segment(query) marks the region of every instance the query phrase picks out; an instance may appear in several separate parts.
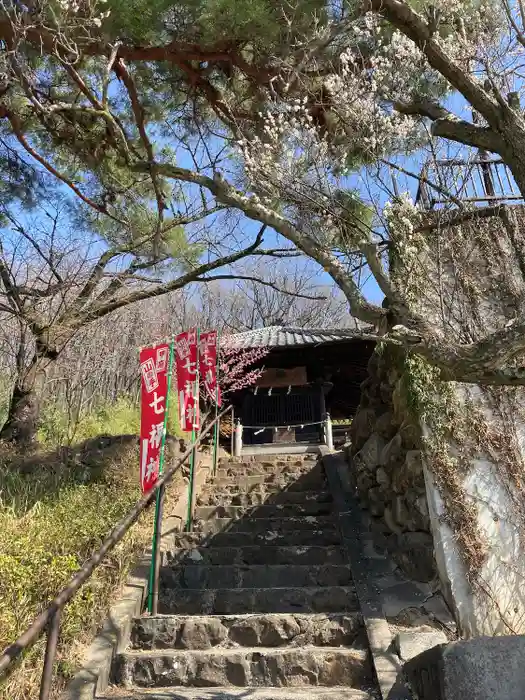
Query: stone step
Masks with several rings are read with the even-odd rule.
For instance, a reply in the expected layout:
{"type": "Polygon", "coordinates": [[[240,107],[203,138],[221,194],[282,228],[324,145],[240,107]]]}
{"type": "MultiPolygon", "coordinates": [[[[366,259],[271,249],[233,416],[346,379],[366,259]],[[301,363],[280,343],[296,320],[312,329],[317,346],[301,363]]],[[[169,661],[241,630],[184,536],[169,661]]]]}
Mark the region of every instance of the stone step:
{"type": "Polygon", "coordinates": [[[261,588],[211,589],[204,590],[164,588],[161,580],[159,588],[159,610],[161,614],[180,615],[229,615],[253,613],[321,613],[354,612],[359,610],[353,585],[342,587],[261,588]]]}
{"type": "Polygon", "coordinates": [[[168,687],[172,686],[191,687],[210,687],[233,686],[246,688],[266,686],[288,687],[321,686],[341,686],[358,687],[369,681],[372,675],[367,651],[360,649],[331,649],[311,647],[304,649],[271,649],[259,647],[254,649],[217,649],[193,651],[130,651],[117,656],[115,667],[115,680],[127,687],[168,687]]]}
{"type": "Polygon", "coordinates": [[[241,464],[265,463],[266,464],[287,464],[291,463],[298,464],[302,463],[316,465],[319,461],[321,455],[312,453],[310,454],[294,454],[254,455],[245,455],[241,457],[225,457],[219,459],[219,466],[226,467],[241,464]]]}
{"type": "Polygon", "coordinates": [[[280,490],[295,491],[299,492],[313,490],[327,490],[327,482],[324,475],[316,473],[310,473],[303,476],[297,481],[293,475],[267,473],[248,476],[241,476],[237,475],[229,476],[217,476],[213,482],[214,486],[230,488],[236,486],[241,490],[246,489],[250,489],[256,486],[262,486],[266,489],[270,488],[280,490]]]}
{"type": "Polygon", "coordinates": [[[320,566],[302,565],[256,565],[252,566],[210,565],[194,565],[177,565],[173,568],[163,567],[160,573],[160,583],[165,588],[194,589],[223,588],[292,588],[320,586],[344,586],[352,583],[352,578],[349,567],[345,565],[324,565],[320,566]]]}
{"type": "Polygon", "coordinates": [[[333,499],[329,491],[294,491],[277,489],[271,490],[267,489],[262,485],[240,489],[238,484],[234,484],[231,488],[207,486],[197,499],[197,506],[208,506],[218,504],[228,504],[234,506],[293,504],[316,503],[323,504],[332,503],[333,499]]]}
{"type": "Polygon", "coordinates": [[[195,509],[195,518],[199,520],[210,520],[216,518],[228,518],[236,520],[243,518],[266,518],[270,519],[290,517],[299,517],[305,515],[330,515],[332,512],[332,503],[320,503],[315,502],[293,503],[289,504],[253,505],[242,506],[238,505],[212,505],[200,506],[195,509]]]}
{"type": "Polygon", "coordinates": [[[238,520],[227,518],[217,518],[205,521],[201,520],[194,520],[194,530],[208,534],[216,534],[224,531],[233,532],[266,533],[282,533],[297,530],[318,531],[335,530],[337,526],[335,519],[331,516],[321,515],[323,516],[307,516],[292,518],[245,518],[238,520]]]}
{"type": "Polygon", "coordinates": [[[297,463],[278,462],[274,463],[261,462],[259,463],[244,463],[236,464],[220,467],[217,471],[217,478],[262,475],[270,474],[275,475],[279,474],[286,475],[291,475],[296,478],[309,474],[315,474],[318,476],[324,476],[324,471],[321,464],[297,463]]]}
{"type": "Polygon", "coordinates": [[[309,645],[338,647],[356,644],[363,647],[364,631],[361,615],[357,612],[342,614],[287,614],[212,616],[161,616],[136,618],[133,622],[130,641],[132,649],[152,650],[165,649],[205,649],[213,647],[229,648],[241,646],[250,647],[292,647],[309,645]]]}
{"type": "Polygon", "coordinates": [[[321,547],[317,546],[275,546],[213,547],[203,547],[188,549],[179,549],[172,552],[167,552],[166,556],[168,565],[183,563],[187,565],[196,564],[226,565],[289,564],[317,565],[322,564],[342,564],[346,562],[346,558],[342,548],[334,546],[321,547]]]}
{"type": "Polygon", "coordinates": [[[268,547],[273,550],[275,546],[292,546],[296,547],[313,546],[325,546],[340,545],[341,537],[339,532],[336,528],[324,529],[319,528],[314,530],[289,530],[282,532],[271,530],[267,532],[240,532],[236,530],[229,530],[225,532],[211,533],[200,532],[184,533],[174,533],[173,540],[175,547],[191,549],[204,546],[212,548],[219,547],[238,547],[253,546],[268,547]]]}
{"type": "Polygon", "coordinates": [[[207,689],[203,688],[196,689],[186,688],[164,688],[144,689],[132,691],[125,691],[119,688],[108,691],[104,697],[122,700],[374,700],[378,697],[371,691],[359,690],[345,687],[317,688],[251,688],[248,696],[245,688],[236,688],[232,687],[207,689]]]}

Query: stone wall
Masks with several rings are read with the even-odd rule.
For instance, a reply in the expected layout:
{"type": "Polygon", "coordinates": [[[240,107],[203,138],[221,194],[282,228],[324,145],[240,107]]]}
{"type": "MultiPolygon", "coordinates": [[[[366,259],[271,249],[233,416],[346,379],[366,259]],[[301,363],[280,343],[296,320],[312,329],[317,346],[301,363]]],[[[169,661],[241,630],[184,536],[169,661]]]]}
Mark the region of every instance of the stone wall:
{"type": "Polygon", "coordinates": [[[350,445],[348,453],[352,477],[362,505],[369,512],[376,541],[387,549],[407,576],[418,581],[427,582],[435,578],[436,572],[423,472],[421,431],[417,421],[412,416],[407,404],[409,399],[405,383],[404,358],[397,348],[379,347],[369,361],[369,376],[361,385],[361,402],[352,424],[350,445]]]}
{"type": "MultiPolygon", "coordinates": [[[[437,572],[446,598],[453,608],[463,636],[525,633],[525,388],[491,387],[441,382],[437,373],[422,361],[411,362],[386,345],[370,360],[369,377],[363,384],[361,402],[354,420],[349,458],[359,497],[372,518],[372,525],[405,572],[416,579],[427,580],[437,572]]],[[[392,265],[392,276],[414,306],[439,328],[444,341],[470,343],[523,317],[525,298],[525,211],[524,207],[486,209],[473,219],[471,213],[446,215],[424,224],[411,239],[411,250],[418,253],[404,269],[402,255],[392,265]]]]}
{"type": "MultiPolygon", "coordinates": [[[[448,589],[463,635],[525,633],[525,503],[523,488],[525,481],[525,388],[485,387],[469,384],[454,383],[445,385],[437,383],[435,387],[437,403],[444,415],[426,419],[427,443],[446,442],[446,450],[429,449],[424,461],[427,491],[438,568],[443,587],[448,589]],[[445,459],[448,474],[443,474],[442,464],[445,459]],[[461,520],[461,512],[469,514],[461,520]]],[[[483,339],[489,333],[512,324],[523,315],[525,296],[525,209],[521,206],[482,210],[473,220],[455,214],[451,220],[443,219],[425,232],[425,246],[422,260],[427,278],[416,287],[419,308],[441,328],[444,336],[466,343],[483,339]]]]}

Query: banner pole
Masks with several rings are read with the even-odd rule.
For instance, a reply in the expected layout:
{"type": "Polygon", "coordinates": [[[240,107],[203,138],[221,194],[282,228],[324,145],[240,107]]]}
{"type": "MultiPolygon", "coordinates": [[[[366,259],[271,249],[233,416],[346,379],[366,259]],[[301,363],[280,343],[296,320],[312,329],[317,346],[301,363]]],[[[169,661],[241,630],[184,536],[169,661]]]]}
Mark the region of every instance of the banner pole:
{"type": "MultiPolygon", "coordinates": [[[[194,476],[196,456],[196,451],[193,449],[190,456],[190,471],[189,480],[188,501],[186,525],[186,531],[189,532],[192,525],[193,508],[194,486],[194,476]]],[[[196,399],[194,406],[191,440],[192,444],[195,442],[195,426],[198,408],[199,394],[199,384],[200,336],[200,330],[198,327],[196,330],[197,351],[196,362],[196,376],[195,391],[196,399]]]]}
{"type": "Polygon", "coordinates": [[[218,447],[219,431],[219,426],[217,421],[218,411],[219,385],[219,359],[220,337],[220,331],[217,329],[216,346],[216,381],[215,404],[215,416],[214,437],[213,460],[213,469],[212,473],[215,477],[217,468],[218,447]]]}
{"type": "MultiPolygon", "coordinates": [[[[164,493],[164,487],[158,489],[156,496],[154,527],[152,541],[152,556],[150,565],[148,599],[148,612],[151,614],[158,611],[153,611],[154,601],[158,595],[158,591],[153,591],[156,586],[156,580],[155,571],[159,566],[159,562],[156,561],[160,552],[158,540],[160,535],[162,515],[162,509],[164,493]]],[[[174,348],[173,339],[170,344],[167,383],[167,392],[165,404],[164,423],[159,459],[159,477],[163,471],[169,405],[170,401],[172,368],[173,364],[174,348]]]]}

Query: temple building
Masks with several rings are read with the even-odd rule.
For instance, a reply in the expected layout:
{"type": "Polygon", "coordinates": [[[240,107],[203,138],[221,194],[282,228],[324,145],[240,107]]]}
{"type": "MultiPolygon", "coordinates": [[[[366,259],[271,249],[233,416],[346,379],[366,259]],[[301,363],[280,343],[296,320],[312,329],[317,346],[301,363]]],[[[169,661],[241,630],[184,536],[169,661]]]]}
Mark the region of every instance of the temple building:
{"type": "Polygon", "coordinates": [[[238,392],[231,397],[235,412],[235,418],[243,424],[243,445],[259,445],[275,443],[323,443],[323,422],[328,413],[333,422],[334,442],[343,441],[360,399],[360,384],[367,376],[367,364],[375,345],[374,341],[364,340],[362,331],[349,329],[325,330],[273,326],[241,333],[234,336],[234,343],[242,348],[267,347],[270,351],[259,363],[265,370],[255,386],[238,392]]]}

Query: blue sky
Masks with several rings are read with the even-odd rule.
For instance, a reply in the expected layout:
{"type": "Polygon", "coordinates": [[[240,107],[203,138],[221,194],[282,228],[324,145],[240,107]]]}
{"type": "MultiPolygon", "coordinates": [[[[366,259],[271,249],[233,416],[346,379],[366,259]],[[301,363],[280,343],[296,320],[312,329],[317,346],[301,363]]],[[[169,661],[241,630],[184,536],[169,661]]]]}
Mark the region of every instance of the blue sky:
{"type": "MultiPolygon", "coordinates": [[[[383,295],[372,276],[369,273],[362,276],[367,281],[362,285],[363,292],[368,300],[377,303],[381,303],[383,295]]],[[[264,247],[289,247],[290,243],[279,234],[272,229],[266,229],[264,236],[264,247]]],[[[261,225],[259,221],[251,221],[245,217],[243,228],[245,236],[245,243],[247,243],[255,237],[261,225]]],[[[329,274],[324,271],[319,265],[318,268],[318,275],[314,281],[322,287],[331,286],[335,286],[333,281],[329,274]]],[[[194,164],[189,154],[180,150],[177,154],[177,164],[182,167],[190,169],[194,169],[194,164]]],[[[360,179],[357,177],[348,180],[348,186],[357,189],[364,197],[368,198],[360,179]]],[[[387,198],[385,194],[378,191],[376,196],[381,198],[381,202],[380,206],[382,207],[387,198]]],[[[306,259],[305,264],[311,265],[310,261],[306,259]]]]}
{"type": "MultiPolygon", "coordinates": [[[[380,212],[386,201],[391,195],[386,190],[371,179],[366,180],[363,173],[357,173],[347,177],[345,183],[349,188],[357,190],[363,198],[377,207],[380,212]]],[[[363,293],[368,300],[377,303],[382,301],[383,296],[375,281],[369,274],[364,275],[363,293]]],[[[422,151],[411,156],[401,156],[397,159],[404,168],[418,174],[426,157],[422,151]]],[[[395,175],[398,185],[399,191],[409,191],[414,198],[418,184],[416,180],[401,174],[395,175]]],[[[259,222],[244,220],[241,244],[253,239],[260,226],[259,222]]],[[[469,114],[465,112],[463,100],[457,96],[451,96],[446,105],[459,116],[468,118],[469,114]]],[[[265,247],[283,247],[288,243],[272,230],[267,230],[265,234],[265,247]]],[[[178,165],[191,169],[195,166],[188,153],[179,148],[176,153],[178,165]]],[[[319,273],[316,280],[320,286],[325,287],[333,284],[331,277],[319,267],[319,273]]],[[[170,140],[165,138],[154,138],[157,152],[164,145],[168,145],[170,140]]],[[[465,148],[451,145],[449,149],[449,155],[457,155],[461,152],[465,153],[465,148]]],[[[63,186],[58,184],[57,191],[70,192],[63,186]]],[[[220,235],[227,241],[227,231],[219,231],[220,235]]],[[[27,218],[22,213],[21,217],[27,224],[27,218]]],[[[208,144],[213,150],[213,144],[208,144]]]]}

